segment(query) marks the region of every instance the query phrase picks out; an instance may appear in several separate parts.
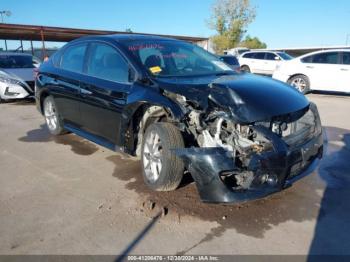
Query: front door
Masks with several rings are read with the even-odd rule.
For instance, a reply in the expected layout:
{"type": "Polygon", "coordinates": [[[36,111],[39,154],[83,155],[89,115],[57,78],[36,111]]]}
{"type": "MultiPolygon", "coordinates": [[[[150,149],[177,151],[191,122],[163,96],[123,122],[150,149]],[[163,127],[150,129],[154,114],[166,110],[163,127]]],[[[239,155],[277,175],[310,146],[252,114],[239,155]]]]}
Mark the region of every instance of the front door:
{"type": "Polygon", "coordinates": [[[117,137],[120,128],[121,114],[126,102],[127,97],[132,85],[129,81],[129,65],[116,48],[106,43],[97,42],[89,44],[88,58],[84,76],[81,81],[81,107],[80,105],[83,129],[96,135],[108,140],[113,143],[117,143],[117,137]]]}
{"type": "Polygon", "coordinates": [[[276,67],[281,60],[280,57],[273,53],[266,53],[266,54],[264,62],[264,73],[270,75],[272,75],[274,72],[276,68],[276,67]]]}

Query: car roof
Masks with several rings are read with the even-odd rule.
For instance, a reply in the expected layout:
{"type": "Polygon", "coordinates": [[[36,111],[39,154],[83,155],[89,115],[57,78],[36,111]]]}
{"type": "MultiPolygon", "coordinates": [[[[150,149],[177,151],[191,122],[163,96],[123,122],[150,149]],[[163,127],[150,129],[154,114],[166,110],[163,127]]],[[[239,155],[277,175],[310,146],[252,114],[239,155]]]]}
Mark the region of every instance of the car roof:
{"type": "Polygon", "coordinates": [[[74,41],[94,40],[104,40],[108,39],[113,40],[119,42],[133,41],[142,40],[147,41],[151,40],[166,41],[173,41],[184,42],[184,41],[172,38],[152,35],[134,34],[114,34],[110,35],[94,35],[82,37],[72,41],[76,42],[74,41]]]}
{"type": "Polygon", "coordinates": [[[328,49],[326,50],[320,50],[311,52],[300,56],[299,58],[303,58],[311,55],[324,53],[333,52],[350,52],[350,49],[328,49]]]}

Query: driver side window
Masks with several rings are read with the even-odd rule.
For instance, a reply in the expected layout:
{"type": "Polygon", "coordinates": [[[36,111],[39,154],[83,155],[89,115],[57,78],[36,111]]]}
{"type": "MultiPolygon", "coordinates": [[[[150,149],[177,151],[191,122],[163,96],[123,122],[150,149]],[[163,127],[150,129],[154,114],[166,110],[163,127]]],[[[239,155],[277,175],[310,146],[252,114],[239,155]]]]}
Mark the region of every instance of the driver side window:
{"type": "Polygon", "coordinates": [[[91,47],[91,53],[87,68],[87,73],[88,75],[106,80],[122,83],[126,83],[129,82],[129,68],[128,64],[115,48],[106,44],[94,43],[91,47]]]}

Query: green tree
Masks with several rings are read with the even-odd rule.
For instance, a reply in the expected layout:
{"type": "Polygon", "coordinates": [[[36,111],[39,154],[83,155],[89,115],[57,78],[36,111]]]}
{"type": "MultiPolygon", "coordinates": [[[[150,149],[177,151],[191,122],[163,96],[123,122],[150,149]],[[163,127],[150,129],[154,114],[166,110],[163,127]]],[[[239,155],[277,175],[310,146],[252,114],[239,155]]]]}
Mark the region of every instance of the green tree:
{"type": "Polygon", "coordinates": [[[259,38],[255,37],[251,38],[248,34],[245,39],[239,44],[239,46],[244,47],[251,49],[258,49],[265,48],[267,47],[266,43],[262,42],[259,38]]]}
{"type": "Polygon", "coordinates": [[[232,48],[238,45],[246,31],[247,26],[254,20],[256,12],[255,7],[251,7],[250,0],[216,0],[213,6],[212,11],[212,16],[210,20],[209,24],[212,29],[216,30],[217,34],[211,38],[214,45],[214,48],[217,53],[222,53],[223,50],[232,48]]]}

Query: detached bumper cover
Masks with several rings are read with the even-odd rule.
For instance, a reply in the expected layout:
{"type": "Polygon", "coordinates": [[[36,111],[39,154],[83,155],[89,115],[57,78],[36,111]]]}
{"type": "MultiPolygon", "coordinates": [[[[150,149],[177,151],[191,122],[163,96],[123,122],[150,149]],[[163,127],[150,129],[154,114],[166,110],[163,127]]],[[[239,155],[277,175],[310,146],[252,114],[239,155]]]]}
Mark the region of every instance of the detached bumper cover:
{"type": "Polygon", "coordinates": [[[256,153],[251,156],[249,163],[245,170],[238,169],[232,156],[231,153],[220,147],[212,148],[193,148],[179,149],[175,150],[176,154],[183,159],[196,184],[200,196],[203,202],[224,203],[242,202],[260,198],[282,190],[289,186],[294,182],[302,178],[311,173],[317,166],[319,160],[322,156],[323,152],[323,138],[320,120],[317,112],[316,126],[317,124],[316,132],[305,141],[295,146],[290,146],[280,137],[268,129],[262,126],[256,126],[255,129],[266,137],[273,144],[273,150],[266,152],[256,153]],[[254,178],[248,189],[238,189],[231,184],[224,180],[222,174],[230,172],[234,173],[247,172],[253,173],[254,178]],[[276,178],[275,184],[271,184],[264,182],[262,178],[268,174],[276,178]]]}

